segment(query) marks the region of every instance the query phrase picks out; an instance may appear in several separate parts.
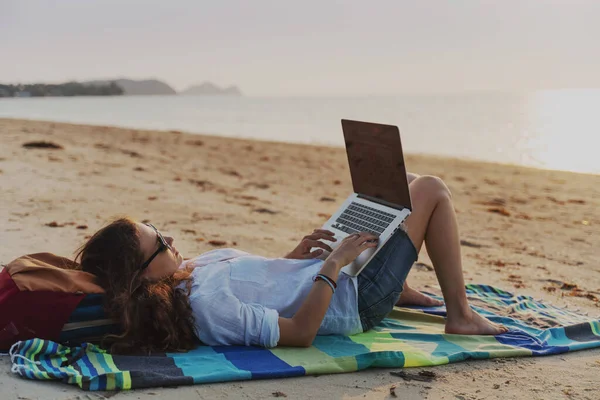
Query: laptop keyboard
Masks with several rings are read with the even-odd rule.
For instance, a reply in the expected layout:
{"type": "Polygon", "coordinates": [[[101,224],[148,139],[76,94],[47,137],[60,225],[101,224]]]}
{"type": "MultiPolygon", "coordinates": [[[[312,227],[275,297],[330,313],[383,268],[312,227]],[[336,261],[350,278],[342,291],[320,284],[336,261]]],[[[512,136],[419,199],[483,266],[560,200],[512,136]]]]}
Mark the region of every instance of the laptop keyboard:
{"type": "Polygon", "coordinates": [[[352,202],[336,220],[333,227],[349,234],[361,232],[369,232],[377,236],[381,235],[394,219],[394,215],[358,203],[352,202]]]}

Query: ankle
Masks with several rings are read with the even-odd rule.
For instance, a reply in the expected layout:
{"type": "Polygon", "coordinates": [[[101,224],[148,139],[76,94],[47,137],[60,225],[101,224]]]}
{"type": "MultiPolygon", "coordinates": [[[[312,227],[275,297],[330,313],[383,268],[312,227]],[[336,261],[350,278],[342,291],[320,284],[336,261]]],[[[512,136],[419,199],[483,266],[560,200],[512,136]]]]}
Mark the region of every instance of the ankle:
{"type": "Polygon", "coordinates": [[[473,316],[473,311],[467,304],[466,306],[452,307],[447,307],[447,319],[453,320],[457,320],[466,321],[472,320],[473,316]]]}

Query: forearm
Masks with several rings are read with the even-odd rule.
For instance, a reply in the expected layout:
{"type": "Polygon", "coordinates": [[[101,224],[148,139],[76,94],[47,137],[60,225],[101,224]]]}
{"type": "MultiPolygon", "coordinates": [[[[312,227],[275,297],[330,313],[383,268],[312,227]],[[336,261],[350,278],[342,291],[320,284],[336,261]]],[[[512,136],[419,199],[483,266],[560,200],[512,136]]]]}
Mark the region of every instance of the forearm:
{"type": "MultiPolygon", "coordinates": [[[[330,303],[333,294],[328,282],[319,281],[315,282],[301,306],[292,318],[279,318],[280,337],[278,344],[290,346],[310,346],[319,329],[330,303]]],[[[339,245],[329,254],[321,269],[321,273],[336,282],[341,268],[351,262],[366,249],[377,247],[377,236],[367,232],[362,232],[349,235],[343,239],[339,245]]]]}
{"type": "MultiPolygon", "coordinates": [[[[295,346],[309,346],[316,336],[330,303],[333,293],[330,286],[325,282],[317,279],[314,283],[309,293],[300,307],[293,317],[286,321],[280,322],[280,345],[295,346]]],[[[338,266],[332,261],[327,260],[322,266],[320,273],[336,281],[340,270],[338,266]]]]}

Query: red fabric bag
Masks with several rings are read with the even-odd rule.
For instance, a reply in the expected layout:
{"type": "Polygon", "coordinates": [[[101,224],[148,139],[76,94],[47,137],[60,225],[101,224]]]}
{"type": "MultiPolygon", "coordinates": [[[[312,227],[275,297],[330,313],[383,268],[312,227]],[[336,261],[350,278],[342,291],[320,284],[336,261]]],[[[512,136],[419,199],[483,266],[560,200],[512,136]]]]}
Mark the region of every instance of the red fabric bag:
{"type": "Polygon", "coordinates": [[[102,294],[103,290],[95,284],[93,275],[77,269],[78,265],[71,260],[48,253],[38,253],[20,257],[12,261],[3,268],[0,273],[0,350],[7,350],[14,342],[35,338],[40,338],[58,341],[63,328],[78,305],[88,294],[102,294]]]}

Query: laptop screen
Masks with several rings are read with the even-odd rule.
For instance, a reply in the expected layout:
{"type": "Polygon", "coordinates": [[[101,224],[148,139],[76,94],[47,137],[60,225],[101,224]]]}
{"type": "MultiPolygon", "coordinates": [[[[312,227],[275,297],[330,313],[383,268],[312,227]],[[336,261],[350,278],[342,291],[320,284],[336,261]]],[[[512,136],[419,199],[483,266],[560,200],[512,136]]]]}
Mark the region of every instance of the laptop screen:
{"type": "Polygon", "coordinates": [[[342,120],[343,129],[347,153],[353,186],[355,193],[366,196],[411,209],[411,203],[399,131],[396,126],[378,124],[355,121],[342,120]]]}

